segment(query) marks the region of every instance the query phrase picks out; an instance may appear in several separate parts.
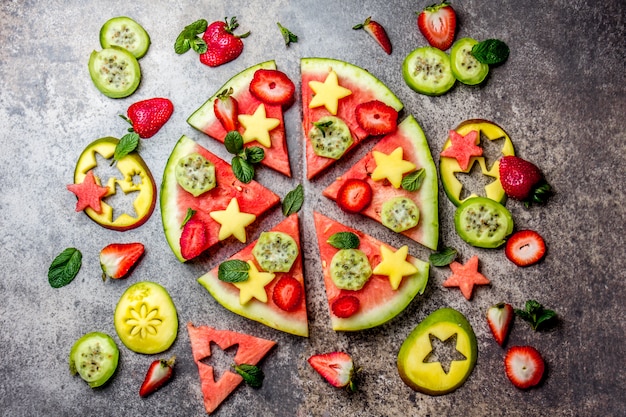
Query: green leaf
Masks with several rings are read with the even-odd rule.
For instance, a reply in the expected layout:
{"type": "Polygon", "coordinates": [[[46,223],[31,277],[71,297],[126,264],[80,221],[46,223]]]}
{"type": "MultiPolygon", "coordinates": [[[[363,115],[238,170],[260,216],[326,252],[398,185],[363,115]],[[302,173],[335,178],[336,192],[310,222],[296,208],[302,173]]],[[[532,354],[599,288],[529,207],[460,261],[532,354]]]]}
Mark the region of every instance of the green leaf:
{"type": "Polygon", "coordinates": [[[288,192],[283,200],[282,205],[282,211],[285,217],[287,217],[292,214],[298,212],[301,208],[303,204],[304,200],[304,190],[302,184],[299,184],[296,188],[288,192]]]}
{"type": "Polygon", "coordinates": [[[288,29],[283,26],[278,22],[277,21],[277,26],[278,26],[282,35],[286,46],[289,46],[291,42],[296,43],[297,43],[298,39],[297,35],[294,34],[288,29]]]}
{"type": "Polygon", "coordinates": [[[260,388],[264,379],[264,374],[262,370],[258,367],[254,365],[244,364],[234,365],[233,366],[238,374],[241,375],[245,382],[250,386],[254,388],[260,388]]]}
{"type": "Polygon", "coordinates": [[[218,268],[218,279],[225,282],[233,283],[238,282],[243,282],[249,279],[249,272],[250,266],[248,263],[241,260],[229,260],[221,263],[218,268]]]}
{"type": "Polygon", "coordinates": [[[185,27],[181,33],[178,36],[175,42],[174,49],[177,54],[181,54],[186,53],[190,48],[199,53],[205,53],[207,48],[205,41],[200,38],[197,35],[203,34],[207,29],[208,23],[205,19],[200,19],[185,27]]]}
{"type": "Polygon", "coordinates": [[[451,263],[456,259],[457,255],[457,250],[451,247],[447,247],[442,250],[438,252],[434,253],[429,256],[429,260],[432,265],[440,267],[449,265],[451,263]]]}
{"type": "Polygon", "coordinates": [[[525,310],[517,309],[514,310],[515,314],[519,317],[526,321],[531,325],[532,329],[536,331],[543,325],[556,317],[556,313],[552,310],[545,309],[540,303],[534,300],[528,300],[525,304],[525,310]]]}
{"type": "Polygon", "coordinates": [[[243,183],[250,183],[254,176],[255,171],[254,166],[244,159],[239,156],[235,156],[232,160],[232,168],[233,172],[237,179],[243,183]]]}
{"type": "Polygon", "coordinates": [[[332,120],[328,120],[330,121],[322,122],[316,122],[312,124],[319,129],[322,134],[322,137],[326,138],[325,137],[326,132],[328,127],[332,126],[333,122],[332,120]]]}
{"type": "Polygon", "coordinates": [[[484,64],[493,65],[501,64],[507,60],[510,52],[509,48],[503,41],[496,39],[487,39],[473,46],[471,53],[478,61],[484,64]]]}
{"type": "Polygon", "coordinates": [[[401,184],[402,188],[410,192],[414,192],[419,190],[422,184],[425,177],[425,170],[422,168],[418,170],[411,173],[403,178],[401,184]]]}
{"type": "Polygon", "coordinates": [[[360,244],[360,240],[358,236],[351,232],[339,232],[330,236],[327,242],[328,243],[335,248],[340,249],[353,249],[357,248],[360,244]]]}
{"type": "Polygon", "coordinates": [[[235,155],[240,155],[243,151],[243,138],[241,134],[237,131],[231,131],[226,134],[224,141],[224,144],[228,152],[235,155]]]}
{"type": "Polygon", "coordinates": [[[132,132],[127,134],[122,137],[116,146],[114,152],[114,160],[118,161],[130,153],[136,150],[139,144],[140,138],[137,133],[132,132]]]}
{"type": "Polygon", "coordinates": [[[54,288],[60,288],[70,283],[76,276],[82,264],[82,254],[77,248],[67,248],[59,254],[52,262],[48,271],[48,280],[50,285],[54,288]]]}
{"type": "Polygon", "coordinates": [[[181,224],[180,228],[183,229],[186,224],[193,216],[196,212],[197,211],[190,208],[188,208],[186,214],[186,215],[182,223],[181,224]]]}
{"type": "Polygon", "coordinates": [[[254,164],[261,162],[264,158],[265,157],[265,153],[264,149],[258,146],[251,146],[246,148],[245,147],[244,154],[245,154],[245,158],[249,163],[254,164]]]}

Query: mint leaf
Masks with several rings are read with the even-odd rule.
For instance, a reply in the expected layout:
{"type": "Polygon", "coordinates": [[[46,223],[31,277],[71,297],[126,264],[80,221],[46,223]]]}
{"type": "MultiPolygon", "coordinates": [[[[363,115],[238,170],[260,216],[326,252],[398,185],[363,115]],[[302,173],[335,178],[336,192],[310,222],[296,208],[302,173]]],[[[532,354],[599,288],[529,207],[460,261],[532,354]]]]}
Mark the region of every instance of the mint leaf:
{"type": "Polygon", "coordinates": [[[182,223],[181,224],[180,228],[183,229],[186,224],[193,216],[196,212],[197,211],[190,208],[188,208],[186,214],[186,215],[182,223]]]}
{"type": "Polygon", "coordinates": [[[254,176],[255,171],[253,165],[241,157],[236,155],[232,160],[232,169],[234,174],[237,179],[243,183],[250,183],[254,176]]]}
{"type": "Polygon", "coordinates": [[[130,153],[136,150],[139,144],[140,138],[137,133],[132,132],[127,134],[122,137],[116,146],[114,152],[114,161],[118,161],[130,153]]]}
{"type": "Polygon", "coordinates": [[[237,131],[231,131],[226,134],[224,141],[224,144],[228,152],[235,155],[240,155],[243,151],[243,138],[241,134],[237,131]]]}
{"type": "Polygon", "coordinates": [[[233,366],[238,374],[241,375],[245,382],[250,386],[254,388],[261,388],[264,377],[264,372],[258,367],[254,365],[244,364],[239,365],[233,365],[233,366]]]}
{"type": "Polygon", "coordinates": [[[496,39],[487,39],[473,46],[471,53],[478,61],[484,64],[493,65],[501,64],[507,60],[510,52],[509,48],[503,41],[496,39]]]}
{"type": "Polygon", "coordinates": [[[556,317],[556,313],[552,310],[546,309],[538,302],[534,300],[528,300],[525,304],[525,310],[518,309],[514,309],[515,314],[519,317],[528,322],[531,326],[533,330],[537,331],[540,327],[556,317]]]}
{"type": "Polygon", "coordinates": [[[246,159],[249,163],[254,164],[261,162],[264,158],[265,157],[265,153],[264,149],[258,146],[252,146],[245,148],[244,153],[246,159]]]}
{"type": "Polygon", "coordinates": [[[289,46],[291,42],[296,43],[297,43],[298,39],[297,35],[294,34],[288,29],[283,26],[278,22],[277,21],[277,26],[278,26],[282,35],[286,46],[289,46]]]}
{"type": "Polygon", "coordinates": [[[67,248],[59,254],[52,262],[48,271],[48,280],[50,285],[54,288],[60,288],[70,283],[76,276],[82,264],[82,254],[77,248],[67,248]]]}
{"type": "Polygon", "coordinates": [[[403,178],[401,184],[402,188],[410,192],[414,192],[420,189],[422,184],[425,177],[425,170],[422,168],[418,170],[411,173],[403,178]]]}
{"type": "Polygon", "coordinates": [[[246,262],[239,260],[229,260],[221,263],[218,268],[218,279],[225,282],[233,283],[238,282],[243,282],[249,279],[249,273],[250,265],[246,262]]]}
{"type": "Polygon", "coordinates": [[[302,184],[299,184],[296,188],[288,192],[283,200],[282,205],[282,211],[285,217],[287,217],[294,213],[298,212],[301,208],[303,204],[304,200],[304,192],[302,184]]]}
{"type": "Polygon", "coordinates": [[[192,49],[199,53],[204,53],[207,49],[206,43],[200,38],[197,35],[203,34],[207,29],[208,23],[205,19],[200,19],[185,27],[183,30],[178,36],[175,42],[174,49],[177,54],[183,54],[192,49]]]}
{"type": "Polygon", "coordinates": [[[351,232],[339,232],[330,236],[327,242],[328,243],[335,248],[340,249],[354,249],[359,247],[360,241],[359,237],[355,234],[351,232]]]}
{"type": "Polygon", "coordinates": [[[457,250],[451,247],[447,247],[442,250],[438,252],[434,253],[429,256],[429,260],[432,265],[440,267],[449,265],[451,263],[456,259],[457,254],[457,250]]]}

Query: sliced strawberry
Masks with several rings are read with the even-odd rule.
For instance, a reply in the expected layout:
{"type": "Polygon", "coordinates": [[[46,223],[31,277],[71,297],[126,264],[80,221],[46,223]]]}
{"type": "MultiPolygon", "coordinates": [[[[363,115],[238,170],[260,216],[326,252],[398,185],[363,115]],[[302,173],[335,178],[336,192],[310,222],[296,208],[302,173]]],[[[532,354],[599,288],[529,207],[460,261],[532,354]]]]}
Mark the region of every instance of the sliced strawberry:
{"type": "Polygon", "coordinates": [[[295,94],[295,85],[286,74],[278,70],[270,69],[260,69],[255,72],[249,87],[250,92],[258,99],[264,103],[272,105],[280,105],[284,107],[288,107],[294,102],[295,94]]]}
{"type": "Polygon", "coordinates": [[[450,48],[454,40],[456,29],[456,13],[446,0],[441,3],[432,5],[427,7],[419,13],[417,23],[419,29],[430,45],[444,51],[450,48]]]}
{"type": "Polygon", "coordinates": [[[544,257],[546,250],[545,242],[541,236],[536,231],[530,230],[521,230],[510,236],[506,243],[505,252],[506,257],[512,262],[518,266],[523,267],[532,265],[538,262],[544,257]]]}
{"type": "Polygon", "coordinates": [[[139,393],[141,397],[146,397],[162,387],[166,382],[170,380],[173,374],[173,368],[175,361],[175,356],[174,356],[168,360],[162,359],[153,361],[150,366],[143,383],[142,384],[139,393]]]}
{"type": "Polygon", "coordinates": [[[172,102],[166,98],[152,98],[131,104],[127,111],[127,119],[132,125],[132,129],[143,139],[149,138],[155,135],[169,119],[173,113],[174,109],[172,102]]]}
{"type": "Polygon", "coordinates": [[[94,175],[93,170],[89,170],[83,180],[80,184],[73,184],[67,185],[67,189],[75,194],[78,199],[75,210],[78,212],[84,210],[89,207],[99,214],[102,214],[101,199],[110,191],[108,186],[103,187],[97,184],[94,175]]]}
{"type": "Polygon", "coordinates": [[[484,153],[482,148],[476,144],[478,137],[478,131],[473,130],[464,136],[453,130],[449,131],[450,146],[443,150],[440,155],[442,156],[456,159],[460,167],[464,172],[469,167],[470,159],[474,156],[480,156],[484,153]]]}
{"type": "Polygon", "coordinates": [[[301,283],[291,276],[285,275],[279,279],[274,287],[272,297],[273,302],[281,309],[287,311],[295,311],[300,305],[303,298],[303,289],[301,283]]]}
{"type": "Polygon", "coordinates": [[[340,318],[347,318],[352,316],[359,310],[360,306],[360,302],[358,298],[352,295],[345,295],[341,296],[334,301],[331,306],[332,313],[336,316],[340,318]]]}
{"type": "Polygon", "coordinates": [[[389,134],[395,132],[397,127],[398,112],[393,108],[378,100],[374,100],[359,104],[355,109],[355,113],[357,122],[361,128],[371,135],[380,135],[389,134]]]}
{"type": "Polygon", "coordinates": [[[206,226],[203,221],[192,218],[187,222],[183,228],[180,239],[181,253],[182,257],[187,260],[192,259],[200,255],[206,248],[207,237],[206,234],[206,226]]]}
{"type": "Polygon", "coordinates": [[[332,353],[317,354],[312,356],[308,359],[308,363],[323,377],[332,385],[339,388],[347,387],[350,391],[355,391],[356,387],[352,379],[354,372],[354,365],[351,357],[347,353],[341,352],[330,352],[332,353]]]}
{"type": "Polygon", "coordinates": [[[551,193],[551,187],[546,181],[543,175],[537,166],[530,162],[515,156],[505,156],[500,159],[499,168],[500,182],[507,196],[524,202],[528,205],[533,202],[537,203],[541,203],[545,202],[551,193]]]}
{"type": "Polygon", "coordinates": [[[238,117],[239,113],[237,100],[232,96],[233,92],[232,86],[230,89],[226,89],[218,94],[217,98],[214,102],[214,112],[217,118],[227,132],[233,131],[238,129],[238,117]]]}
{"type": "Polygon", "coordinates": [[[509,349],[505,357],[505,368],[506,374],[509,379],[517,388],[525,389],[538,385],[542,378],[545,368],[545,364],[543,359],[539,352],[532,346],[514,346],[509,349]]]}
{"type": "Polygon", "coordinates": [[[336,201],[339,207],[344,211],[350,213],[357,213],[363,210],[371,203],[372,197],[372,189],[367,181],[360,179],[353,178],[345,181],[339,189],[337,194],[336,201]]]}
{"type": "Polygon", "coordinates": [[[371,19],[369,16],[362,24],[358,24],[353,27],[354,30],[364,29],[367,33],[371,35],[387,54],[391,54],[392,50],[392,46],[389,38],[383,26],[379,23],[371,19]]]}
{"type": "Polygon", "coordinates": [[[501,346],[503,345],[509,333],[512,320],[514,316],[514,311],[512,306],[507,303],[500,303],[490,307],[487,311],[487,321],[490,329],[497,343],[501,346]]]}
{"type": "Polygon", "coordinates": [[[100,263],[103,273],[103,279],[106,279],[107,276],[114,279],[122,278],[126,276],[142,256],[145,249],[142,243],[135,242],[133,243],[116,243],[110,244],[103,248],[100,253],[100,263]]]}

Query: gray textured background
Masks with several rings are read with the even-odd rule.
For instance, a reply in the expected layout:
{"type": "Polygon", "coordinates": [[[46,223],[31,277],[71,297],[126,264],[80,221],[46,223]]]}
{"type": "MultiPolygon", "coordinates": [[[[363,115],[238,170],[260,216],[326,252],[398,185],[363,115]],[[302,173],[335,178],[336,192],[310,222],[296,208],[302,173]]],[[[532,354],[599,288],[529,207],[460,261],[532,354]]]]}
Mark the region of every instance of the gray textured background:
{"type": "MultiPolygon", "coordinates": [[[[0,306],[0,412],[3,416],[76,415],[204,415],[200,386],[184,325],[189,321],[239,331],[276,340],[278,345],[262,364],[267,377],[261,390],[240,386],[215,415],[294,416],[383,416],[410,415],[485,416],[569,416],[626,415],[624,358],[625,354],[624,194],[626,90],[626,4],[575,0],[539,1],[519,0],[454,2],[460,23],[457,37],[501,38],[511,47],[509,62],[493,71],[485,85],[475,88],[459,85],[443,97],[432,98],[415,94],[401,81],[401,61],[413,49],[426,43],[415,27],[416,12],[432,1],[317,1],[215,2],[176,1],[3,1],[0,5],[0,115],[3,147],[0,156],[0,288],[2,295],[0,306]],[[319,192],[373,144],[369,142],[334,170],[310,183],[304,180],[299,102],[285,113],[294,178],[288,179],[263,168],[256,177],[282,196],[301,181],[308,191],[301,219],[305,249],[310,337],[305,339],[285,334],[227,312],[196,282],[196,278],[244,245],[232,244],[214,251],[201,261],[178,264],[164,239],[158,207],[145,226],[123,233],[105,230],[74,209],[75,197],[66,190],[78,155],[94,138],[123,135],[126,125],[118,116],[134,101],[156,96],[170,97],[176,113],[156,137],[141,143],[141,152],[159,184],[170,149],[184,133],[225,157],[225,151],[186,124],[185,119],[234,73],[269,58],[297,81],[300,56],[333,57],[367,68],[391,88],[423,127],[436,160],[448,130],[467,118],[493,119],[507,130],[520,156],[538,163],[558,193],[546,206],[527,209],[517,202],[508,202],[518,227],[536,229],[545,237],[549,249],[544,263],[522,270],[507,261],[502,250],[478,250],[459,241],[452,224],[453,207],[440,190],[441,242],[458,248],[462,262],[478,253],[482,271],[493,283],[477,290],[470,303],[456,290],[441,287],[450,269],[434,268],[425,295],[415,300],[398,318],[378,328],[350,335],[331,331],[312,225],[311,210],[318,210],[395,245],[407,243],[371,221],[339,213],[319,192]],[[121,344],[121,361],[116,377],[103,389],[93,390],[67,370],[67,356],[72,343],[85,332],[100,330],[117,338],[112,322],[114,306],[124,289],[138,280],[154,280],[168,288],[178,308],[181,330],[169,354],[177,354],[176,376],[167,387],[146,400],[136,394],[152,358],[127,351],[121,344]],[[413,392],[399,380],[394,361],[401,342],[422,318],[440,306],[451,306],[466,314],[478,337],[479,355],[476,368],[464,386],[447,396],[431,397],[413,392]],[[93,87],[86,68],[90,51],[99,48],[98,33],[103,22],[116,15],[131,15],[151,34],[152,46],[141,62],[143,82],[134,96],[119,100],[108,99],[93,87]],[[530,297],[559,312],[558,326],[537,334],[517,320],[508,344],[532,344],[544,354],[548,373],[541,387],[524,393],[512,387],[503,372],[504,351],[492,339],[484,319],[487,307],[502,300],[520,306],[530,297]],[[172,46],[181,28],[197,19],[217,20],[236,15],[243,31],[252,30],[241,58],[216,69],[203,66],[192,53],[177,57],[172,46]],[[324,383],[305,361],[311,354],[338,349],[349,351],[361,367],[361,391],[351,396],[324,383]],[[101,282],[98,251],[110,242],[137,240],[146,243],[147,254],[128,280],[101,282]],[[47,268],[54,257],[65,247],[77,246],[84,255],[81,272],[69,286],[54,290],[47,284],[47,268]],[[350,29],[370,15],[387,27],[395,52],[387,57],[367,34],[350,29]],[[301,37],[298,43],[286,48],[274,22],[279,21],[301,37]]],[[[282,219],[278,209],[250,231],[254,236],[282,219]]],[[[425,259],[430,251],[411,243],[410,253],[425,259]]]]}

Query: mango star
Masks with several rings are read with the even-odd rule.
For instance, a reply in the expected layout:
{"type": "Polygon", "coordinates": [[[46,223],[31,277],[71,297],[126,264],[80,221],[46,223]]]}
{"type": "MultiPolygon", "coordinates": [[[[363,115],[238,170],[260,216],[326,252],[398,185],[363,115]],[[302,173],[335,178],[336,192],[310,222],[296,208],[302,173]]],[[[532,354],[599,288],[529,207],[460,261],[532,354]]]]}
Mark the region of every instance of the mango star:
{"type": "Polygon", "coordinates": [[[243,143],[246,144],[255,141],[270,149],[271,145],[270,131],[275,128],[280,124],[280,120],[275,118],[270,118],[266,117],[266,111],[265,106],[262,102],[255,111],[253,115],[249,115],[243,114],[238,116],[238,120],[245,130],[242,136],[243,138],[243,143]]]}
{"type": "Polygon", "coordinates": [[[254,214],[244,213],[240,211],[237,199],[233,197],[225,210],[215,211],[209,213],[210,216],[221,225],[219,232],[218,238],[220,241],[225,239],[232,235],[242,243],[246,243],[246,236],[245,227],[255,221],[256,217],[254,214]]]}
{"type": "Polygon", "coordinates": [[[478,264],[479,260],[477,256],[474,256],[469,259],[465,265],[463,265],[455,261],[450,264],[450,267],[453,273],[443,284],[444,287],[459,287],[462,293],[468,301],[471,299],[473,291],[474,285],[488,285],[490,282],[485,276],[478,272],[478,264]]]}
{"type": "Polygon", "coordinates": [[[339,100],[352,94],[351,90],[348,89],[339,85],[337,73],[332,69],[323,83],[318,81],[310,81],[309,86],[315,94],[309,104],[309,108],[314,108],[323,106],[333,115],[337,114],[339,100]]]}
{"type": "Polygon", "coordinates": [[[75,210],[78,212],[84,210],[89,207],[94,210],[98,215],[102,213],[101,199],[110,191],[108,186],[103,187],[97,184],[94,175],[93,170],[89,170],[84,178],[82,183],[78,184],[73,184],[67,185],[67,189],[75,194],[78,199],[75,210]]]}
{"type": "Polygon", "coordinates": [[[373,151],[372,154],[376,163],[376,167],[372,173],[371,178],[375,181],[386,179],[398,190],[401,186],[402,178],[404,174],[415,170],[416,165],[409,161],[403,160],[403,147],[398,147],[388,155],[378,151],[373,151]]]}
{"type": "Polygon", "coordinates": [[[254,298],[264,303],[267,303],[267,294],[264,287],[269,284],[274,279],[275,275],[274,273],[264,272],[260,272],[256,267],[252,261],[247,261],[250,267],[248,273],[249,277],[246,281],[232,283],[240,290],[240,304],[244,305],[254,298]]]}
{"type": "Polygon", "coordinates": [[[382,260],[374,269],[372,273],[382,275],[388,275],[392,289],[397,290],[401,282],[403,277],[417,273],[418,271],[417,267],[406,260],[408,253],[408,247],[406,244],[394,252],[389,248],[381,244],[380,249],[382,260]]]}

